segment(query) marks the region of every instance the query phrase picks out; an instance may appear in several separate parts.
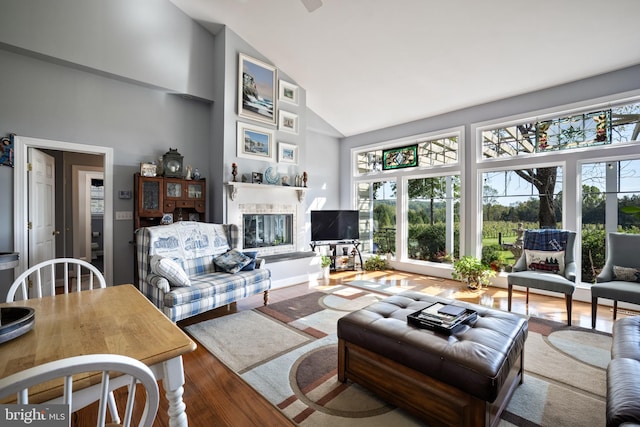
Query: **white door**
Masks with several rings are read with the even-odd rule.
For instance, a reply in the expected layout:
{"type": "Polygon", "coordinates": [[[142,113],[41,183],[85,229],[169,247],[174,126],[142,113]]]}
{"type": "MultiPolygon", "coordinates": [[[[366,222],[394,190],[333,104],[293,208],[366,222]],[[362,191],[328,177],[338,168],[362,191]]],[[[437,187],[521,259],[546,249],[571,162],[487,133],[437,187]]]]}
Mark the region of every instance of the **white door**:
{"type": "MultiPolygon", "coordinates": [[[[28,148],[28,160],[32,168],[28,175],[28,220],[30,225],[29,236],[28,265],[32,266],[42,261],[55,258],[55,239],[59,233],[55,228],[55,163],[54,158],[37,149],[28,148]]],[[[50,288],[44,286],[43,291],[50,288]]],[[[49,278],[43,278],[46,282],[49,278]]]]}

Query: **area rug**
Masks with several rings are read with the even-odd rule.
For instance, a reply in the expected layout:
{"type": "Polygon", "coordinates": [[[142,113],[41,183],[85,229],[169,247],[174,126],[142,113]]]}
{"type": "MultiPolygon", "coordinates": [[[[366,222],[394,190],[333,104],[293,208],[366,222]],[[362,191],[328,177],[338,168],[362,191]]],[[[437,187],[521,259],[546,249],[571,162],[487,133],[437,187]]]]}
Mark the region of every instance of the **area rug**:
{"type": "MultiPolygon", "coordinates": [[[[420,426],[424,424],[404,411],[383,401],[357,384],[337,382],[337,350],[336,321],[344,315],[385,297],[376,291],[370,292],[360,287],[336,286],[329,292],[316,292],[256,309],[205,321],[186,327],[186,331],[299,426],[420,426]]],[[[606,367],[609,361],[611,335],[530,317],[528,338],[525,347],[525,382],[518,387],[500,421],[500,426],[597,426],[605,424],[606,367]]]]}
{"type": "Polygon", "coordinates": [[[348,286],[360,288],[364,290],[389,295],[393,295],[407,291],[413,290],[432,295],[436,295],[448,289],[445,279],[435,277],[425,276],[422,282],[399,280],[380,281],[368,280],[354,280],[347,283],[348,286]]]}

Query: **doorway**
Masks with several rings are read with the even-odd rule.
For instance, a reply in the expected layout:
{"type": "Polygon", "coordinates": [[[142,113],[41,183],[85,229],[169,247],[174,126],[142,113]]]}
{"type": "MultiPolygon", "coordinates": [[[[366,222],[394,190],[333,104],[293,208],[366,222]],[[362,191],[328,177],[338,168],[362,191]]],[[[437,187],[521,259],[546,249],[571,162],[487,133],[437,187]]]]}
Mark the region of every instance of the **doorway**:
{"type": "Polygon", "coordinates": [[[103,222],[104,212],[104,173],[102,167],[89,166],[77,164],[71,165],[72,177],[72,246],[73,250],[72,254],[74,258],[81,259],[95,265],[99,270],[103,272],[103,250],[104,244],[103,240],[104,226],[103,222]]]}
{"type": "Polygon", "coordinates": [[[33,148],[41,150],[50,150],[74,153],[101,155],[103,159],[103,189],[104,197],[102,202],[104,207],[103,219],[104,225],[102,234],[104,275],[108,284],[113,283],[112,267],[113,261],[113,231],[111,225],[113,220],[113,149],[109,147],[94,146],[67,142],[26,137],[16,136],[14,140],[15,145],[14,202],[14,248],[20,255],[17,275],[29,267],[28,253],[29,245],[28,240],[29,214],[28,191],[28,149],[33,148]]]}

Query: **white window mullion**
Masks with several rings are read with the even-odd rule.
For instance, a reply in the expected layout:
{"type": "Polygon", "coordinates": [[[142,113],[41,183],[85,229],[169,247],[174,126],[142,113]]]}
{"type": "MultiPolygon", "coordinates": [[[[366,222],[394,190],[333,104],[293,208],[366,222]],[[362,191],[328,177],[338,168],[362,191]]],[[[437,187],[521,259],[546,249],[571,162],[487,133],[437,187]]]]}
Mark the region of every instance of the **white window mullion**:
{"type": "Polygon", "coordinates": [[[454,224],[455,220],[454,213],[454,185],[452,176],[448,176],[444,179],[446,179],[446,244],[446,254],[454,254],[454,224]]]}
{"type": "Polygon", "coordinates": [[[618,181],[619,161],[609,161],[605,170],[606,178],[606,182],[605,186],[606,190],[605,227],[607,233],[612,232],[616,232],[618,227],[618,181]]]}

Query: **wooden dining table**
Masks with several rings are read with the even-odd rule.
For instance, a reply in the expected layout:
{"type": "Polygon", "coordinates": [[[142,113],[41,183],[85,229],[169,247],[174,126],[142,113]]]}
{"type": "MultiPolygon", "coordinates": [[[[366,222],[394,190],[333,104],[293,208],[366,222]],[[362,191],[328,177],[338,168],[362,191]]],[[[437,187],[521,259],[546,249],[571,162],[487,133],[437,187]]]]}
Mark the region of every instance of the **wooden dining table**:
{"type": "MultiPolygon", "coordinates": [[[[164,315],[142,294],[132,285],[118,285],[92,290],[0,304],[0,307],[32,307],[35,312],[35,323],[32,329],[23,335],[0,344],[0,378],[43,363],[72,356],[103,353],[126,355],[141,361],[150,367],[157,379],[161,379],[169,402],[168,412],[170,426],[188,426],[188,421],[182,396],[185,382],[182,355],[196,349],[196,343],[164,315]]],[[[32,401],[38,401],[37,394],[31,397],[32,401]]]]}

